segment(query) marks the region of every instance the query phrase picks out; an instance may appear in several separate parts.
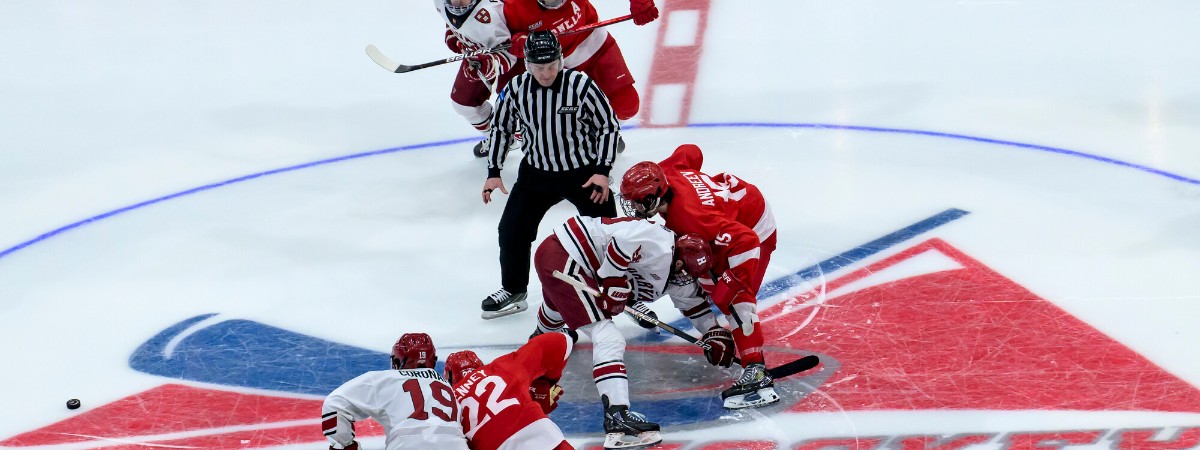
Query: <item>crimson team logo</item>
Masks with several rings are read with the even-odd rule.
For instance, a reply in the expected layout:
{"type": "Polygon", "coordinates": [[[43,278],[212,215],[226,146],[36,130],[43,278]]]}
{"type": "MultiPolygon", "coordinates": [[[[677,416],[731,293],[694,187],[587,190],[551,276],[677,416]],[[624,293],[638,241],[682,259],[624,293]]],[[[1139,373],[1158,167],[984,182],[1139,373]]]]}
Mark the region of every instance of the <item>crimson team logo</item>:
{"type": "Polygon", "coordinates": [[[474,17],[479,23],[486,24],[490,23],[491,21],[490,13],[485,9],[480,9],[475,15],[474,17]]]}
{"type": "MultiPolygon", "coordinates": [[[[896,242],[896,254],[826,281],[822,291],[788,294],[809,271],[765,285],[761,321],[767,333],[767,360],[773,365],[811,354],[821,355],[821,367],[776,382],[782,401],[765,408],[736,412],[725,411],[717,394],[737,371],[709,366],[697,348],[654,335],[632,340],[626,358],[635,409],[663,425],[669,449],[691,445],[670,442],[670,431],[709,428],[745,420],[745,414],[822,413],[845,411],[985,410],[1008,411],[1117,411],[1200,412],[1200,390],[939,238],[907,243],[914,231],[896,242]]],[[[324,442],[320,413],[323,397],[343,382],[366,371],[388,368],[388,355],[320,339],[252,321],[204,315],[182,321],[144,342],[128,360],[133,369],[164,377],[164,384],[0,442],[0,446],[12,448],[39,446],[104,447],[247,448],[324,442]]],[[[832,437],[802,442],[787,448],[961,448],[993,442],[1012,448],[1095,444],[1108,436],[1113,448],[1192,448],[1200,446],[1200,426],[1165,435],[1159,429],[1038,431],[999,436],[995,433],[877,437],[832,437]]],[[[567,393],[552,417],[570,436],[600,436],[601,413],[592,381],[590,348],[580,345],[574,353],[562,381],[567,393]]],[[[726,446],[698,443],[696,448],[775,448],[771,441],[726,446]]],[[[380,436],[383,430],[372,421],[357,425],[359,436],[380,436]]],[[[862,260],[866,252],[849,252],[840,258],[862,260]]]]}

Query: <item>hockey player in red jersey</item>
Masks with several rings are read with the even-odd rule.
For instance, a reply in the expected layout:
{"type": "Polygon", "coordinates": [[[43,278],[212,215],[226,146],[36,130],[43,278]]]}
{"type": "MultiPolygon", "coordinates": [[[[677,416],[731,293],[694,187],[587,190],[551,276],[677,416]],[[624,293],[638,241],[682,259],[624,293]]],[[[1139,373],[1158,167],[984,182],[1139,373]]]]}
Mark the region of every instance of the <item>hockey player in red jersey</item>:
{"type": "MultiPolygon", "coordinates": [[[[617,43],[603,26],[590,31],[561,36],[564,68],[580,70],[593,79],[608,98],[619,120],[626,120],[637,114],[640,104],[639,94],[634,87],[634,80],[617,43]]],[[[504,10],[505,20],[512,35],[514,55],[519,58],[525,58],[521,49],[530,32],[549,30],[557,34],[586,25],[598,22],[598,15],[594,6],[587,0],[506,0],[504,10]]],[[[630,10],[635,24],[643,25],[656,19],[659,13],[652,0],[630,0],[630,10]]]]}
{"type": "MultiPolygon", "coordinates": [[[[659,163],[645,161],[635,164],[624,174],[621,189],[622,204],[628,214],[645,218],[662,215],[667,228],[682,236],[692,234],[703,244],[711,246],[712,258],[699,258],[703,264],[692,264],[693,275],[705,294],[736,326],[732,333],[743,367],[743,374],[722,395],[726,408],[740,408],[770,404],[780,399],[773,387],[773,381],[766,372],[762,348],[764,340],[762,330],[758,323],[756,297],[772,253],[776,246],[776,225],[770,207],[757,187],[731,174],[708,175],[702,172],[703,155],[698,145],[686,144],[678,147],[671,156],[659,163]]],[[[685,308],[684,314],[690,317],[704,312],[707,302],[685,308]]],[[[697,328],[703,332],[720,330],[697,328]]]]}
{"type": "MultiPolygon", "coordinates": [[[[524,67],[510,51],[501,50],[464,59],[461,63],[450,94],[453,108],[475,128],[487,137],[493,108],[489,101],[495,84],[495,92],[500,92],[512,78],[524,72],[524,67]]],[[[504,16],[504,3],[493,0],[433,0],[435,8],[445,23],[445,42],[449,50],[458,54],[493,48],[510,43],[511,37],[504,16]]],[[[477,158],[487,157],[487,142],[479,142],[472,151],[477,158]]]]}
{"type": "Polygon", "coordinates": [[[322,406],[322,427],[332,449],[358,450],[359,446],[355,440],[354,423],[369,417],[374,419],[384,427],[386,450],[417,449],[450,450],[468,450],[468,445],[458,418],[458,408],[449,384],[433,368],[437,360],[435,349],[430,337],[424,333],[406,333],[393,346],[391,357],[392,369],[367,372],[343,384],[328,395],[322,406]]]}
{"type": "Polygon", "coordinates": [[[569,450],[574,448],[566,441],[560,428],[546,416],[555,409],[563,389],[557,384],[573,346],[573,340],[564,333],[547,333],[532,339],[520,348],[485,365],[473,351],[454,352],[447,358],[444,370],[446,379],[452,382],[459,407],[459,419],[472,450],[520,449],[525,450],[569,450]]]}
{"type": "Polygon", "coordinates": [[[634,218],[603,218],[575,216],[565,222],[540,244],[534,256],[534,265],[542,285],[544,301],[539,311],[536,335],[553,330],[571,329],[589,335],[593,343],[593,376],[605,410],[604,425],[606,435],[605,448],[635,448],[658,444],[662,440],[659,425],[630,410],[629,384],[624,363],[625,339],[611,319],[634,301],[653,301],[663,292],[672,265],[674,236],[668,229],[648,221],[634,218]],[[599,296],[576,286],[586,285],[599,296]]]}

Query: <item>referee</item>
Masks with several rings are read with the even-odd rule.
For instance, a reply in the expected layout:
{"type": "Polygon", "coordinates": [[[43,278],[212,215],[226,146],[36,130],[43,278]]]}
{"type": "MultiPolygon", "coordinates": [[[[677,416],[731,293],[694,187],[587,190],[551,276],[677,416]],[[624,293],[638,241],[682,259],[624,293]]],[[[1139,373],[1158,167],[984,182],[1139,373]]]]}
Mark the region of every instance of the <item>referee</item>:
{"type": "Polygon", "coordinates": [[[500,95],[492,119],[488,172],[482,193],[483,203],[491,203],[494,189],[510,195],[498,227],[502,288],[482,300],[483,319],[491,319],[525,310],[530,268],[531,247],[541,220],[550,208],[565,199],[575,205],[581,215],[597,217],[616,217],[616,208],[609,187],[609,175],[615,159],[621,128],[607,98],[597,85],[584,73],[573,70],[564,70],[560,45],[554,34],[548,31],[531,32],[524,46],[527,73],[515,77],[500,95]],[[500,175],[513,133],[523,131],[524,153],[511,193],[507,190],[500,175]]]}

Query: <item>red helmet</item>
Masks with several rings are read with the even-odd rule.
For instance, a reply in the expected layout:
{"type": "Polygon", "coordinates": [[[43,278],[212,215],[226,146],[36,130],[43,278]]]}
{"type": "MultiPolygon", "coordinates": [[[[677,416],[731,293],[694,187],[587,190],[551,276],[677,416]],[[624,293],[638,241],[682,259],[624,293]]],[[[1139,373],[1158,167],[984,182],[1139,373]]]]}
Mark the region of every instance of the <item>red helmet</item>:
{"type": "Polygon", "coordinates": [[[693,277],[708,276],[712,266],[712,257],[711,250],[708,243],[696,233],[689,233],[680,236],[676,239],[675,248],[676,259],[683,262],[684,270],[693,277]]]}
{"type": "Polygon", "coordinates": [[[620,190],[622,206],[626,213],[631,216],[643,218],[649,218],[655,215],[654,209],[658,207],[662,199],[668,193],[668,185],[665,173],[659,165],[650,161],[642,161],[629,168],[623,176],[620,190]]]}
{"type": "Polygon", "coordinates": [[[484,365],[476,353],[469,350],[465,350],[450,354],[446,359],[443,371],[445,379],[452,385],[457,381],[463,379],[473,371],[484,365]]]}
{"type": "Polygon", "coordinates": [[[406,333],[397,340],[392,349],[392,364],[394,369],[434,368],[437,358],[434,345],[429,335],[425,333],[406,333]]]}

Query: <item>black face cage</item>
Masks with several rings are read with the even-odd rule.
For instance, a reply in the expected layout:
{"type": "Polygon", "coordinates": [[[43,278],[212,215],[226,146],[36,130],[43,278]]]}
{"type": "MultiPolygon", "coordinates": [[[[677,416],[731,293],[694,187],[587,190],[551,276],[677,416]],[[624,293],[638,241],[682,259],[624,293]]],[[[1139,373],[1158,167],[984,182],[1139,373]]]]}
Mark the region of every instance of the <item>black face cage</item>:
{"type": "Polygon", "coordinates": [[[631,200],[621,196],[620,201],[622,209],[626,216],[644,219],[648,219],[654,216],[653,210],[657,208],[661,200],[659,197],[649,196],[639,202],[631,200]],[[641,211],[638,210],[637,206],[641,206],[641,211]]]}

